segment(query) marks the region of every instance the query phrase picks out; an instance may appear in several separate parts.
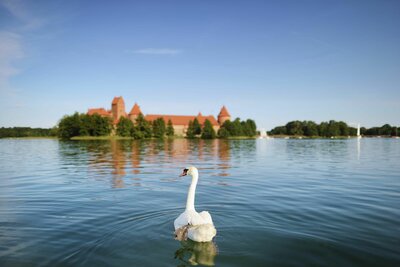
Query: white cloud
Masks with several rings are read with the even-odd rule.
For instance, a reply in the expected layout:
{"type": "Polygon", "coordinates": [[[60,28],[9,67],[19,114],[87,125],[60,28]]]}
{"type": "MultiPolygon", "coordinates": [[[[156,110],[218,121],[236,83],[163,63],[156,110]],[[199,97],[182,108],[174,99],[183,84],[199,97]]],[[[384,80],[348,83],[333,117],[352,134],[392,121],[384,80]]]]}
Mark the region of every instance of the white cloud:
{"type": "Polygon", "coordinates": [[[25,30],[29,30],[36,29],[42,26],[44,22],[45,21],[41,18],[35,17],[31,14],[23,3],[19,0],[0,0],[0,5],[2,5],[11,14],[18,20],[23,23],[22,29],[25,30]]]}
{"type": "Polygon", "coordinates": [[[19,0],[0,0],[0,6],[4,7],[21,26],[15,27],[6,30],[0,28],[0,88],[1,92],[9,94],[14,94],[15,89],[12,89],[10,82],[11,77],[16,75],[21,71],[15,66],[16,62],[24,57],[24,43],[23,37],[24,33],[37,29],[43,25],[44,20],[40,18],[35,17],[23,1],[19,0]]]}
{"type": "Polygon", "coordinates": [[[158,55],[176,55],[182,53],[182,51],[177,49],[161,48],[143,48],[145,49],[133,50],[127,50],[127,52],[132,53],[139,54],[158,55]]]}

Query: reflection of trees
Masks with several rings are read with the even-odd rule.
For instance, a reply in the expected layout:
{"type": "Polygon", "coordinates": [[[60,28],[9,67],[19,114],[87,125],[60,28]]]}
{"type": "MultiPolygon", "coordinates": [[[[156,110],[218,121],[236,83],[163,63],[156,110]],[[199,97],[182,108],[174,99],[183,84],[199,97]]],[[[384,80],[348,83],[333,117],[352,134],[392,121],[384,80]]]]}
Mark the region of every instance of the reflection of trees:
{"type": "Polygon", "coordinates": [[[217,254],[217,248],[214,242],[196,242],[189,240],[181,242],[181,246],[175,253],[175,257],[173,257],[181,262],[177,266],[180,267],[193,265],[197,265],[199,264],[207,266],[215,266],[215,258],[217,254]]]}
{"type": "MultiPolygon", "coordinates": [[[[65,143],[61,143],[62,149],[60,150],[63,160],[72,162],[75,165],[79,164],[86,165],[93,171],[102,176],[107,176],[112,175],[112,187],[119,188],[124,187],[127,180],[123,178],[130,175],[132,180],[139,181],[145,173],[142,170],[144,166],[152,166],[151,172],[163,172],[180,167],[193,164],[201,167],[205,163],[213,169],[217,168],[218,172],[218,176],[229,176],[232,144],[230,140],[206,140],[167,139],[163,140],[112,140],[84,141],[65,143]],[[79,162],[73,162],[72,161],[78,161],[76,155],[79,155],[79,162]],[[87,152],[82,154],[79,150],[87,152]]],[[[140,185],[137,181],[134,185],[140,185]]]]}
{"type": "Polygon", "coordinates": [[[132,142],[131,155],[131,162],[133,170],[132,171],[133,174],[138,174],[140,173],[141,157],[143,145],[143,141],[139,140],[138,141],[134,141],[132,142]]]}
{"type": "Polygon", "coordinates": [[[112,175],[113,173],[112,187],[117,188],[123,188],[124,186],[124,180],[122,179],[126,174],[125,168],[126,162],[125,155],[123,150],[124,144],[115,140],[111,140],[111,148],[112,162],[113,168],[112,175]]]}
{"type": "Polygon", "coordinates": [[[126,160],[125,153],[130,146],[130,143],[125,141],[119,141],[115,140],[105,141],[83,141],[78,143],[86,149],[88,156],[88,162],[89,168],[95,171],[100,174],[107,174],[111,169],[112,179],[111,183],[113,188],[122,188],[125,186],[123,178],[126,174],[126,160]]]}
{"type": "Polygon", "coordinates": [[[228,140],[219,140],[218,147],[218,156],[220,160],[218,166],[221,171],[219,174],[219,176],[229,176],[229,173],[226,171],[231,168],[230,161],[230,144],[228,140]]]}

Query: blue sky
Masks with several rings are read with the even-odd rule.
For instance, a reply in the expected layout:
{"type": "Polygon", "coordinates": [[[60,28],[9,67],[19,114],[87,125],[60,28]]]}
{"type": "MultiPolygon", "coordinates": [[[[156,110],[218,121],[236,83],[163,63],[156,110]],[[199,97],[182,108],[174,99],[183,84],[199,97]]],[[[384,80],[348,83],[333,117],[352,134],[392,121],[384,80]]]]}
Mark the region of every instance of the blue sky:
{"type": "Polygon", "coordinates": [[[314,0],[274,1],[217,1],[213,0],[157,1],[0,1],[0,127],[22,126],[53,127],[63,115],[77,111],[85,113],[90,106],[110,108],[112,97],[124,96],[128,112],[136,101],[145,114],[210,114],[217,115],[222,105],[226,105],[233,117],[254,118],[259,128],[269,129],[295,119],[312,121],[342,120],[350,124],[358,122],[367,127],[380,126],[385,123],[400,126],[400,0],[355,1],[318,1],[314,0]]]}

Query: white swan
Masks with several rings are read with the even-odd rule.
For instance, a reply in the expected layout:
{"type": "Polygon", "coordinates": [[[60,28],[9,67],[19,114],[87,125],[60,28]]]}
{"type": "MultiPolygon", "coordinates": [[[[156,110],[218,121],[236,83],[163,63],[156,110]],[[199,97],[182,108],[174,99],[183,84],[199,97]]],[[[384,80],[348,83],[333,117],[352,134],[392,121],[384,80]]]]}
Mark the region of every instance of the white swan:
{"type": "Polygon", "coordinates": [[[175,235],[177,239],[181,240],[187,237],[194,241],[199,242],[207,242],[211,241],[216,234],[216,230],[213,224],[211,216],[207,211],[199,212],[201,213],[196,212],[194,205],[195,197],[195,192],[198,180],[198,171],[196,167],[191,167],[183,169],[181,176],[192,175],[192,180],[191,184],[189,188],[187,200],[186,207],[185,211],[174,221],[175,235]]]}

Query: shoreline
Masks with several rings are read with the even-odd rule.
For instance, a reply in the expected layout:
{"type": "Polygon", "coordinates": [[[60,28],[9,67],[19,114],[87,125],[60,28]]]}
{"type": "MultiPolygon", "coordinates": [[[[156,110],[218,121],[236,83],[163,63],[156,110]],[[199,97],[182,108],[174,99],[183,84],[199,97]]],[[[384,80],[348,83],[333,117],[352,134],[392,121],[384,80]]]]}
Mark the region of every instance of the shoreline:
{"type": "MultiPolygon", "coordinates": [[[[331,137],[313,136],[304,136],[282,135],[269,135],[265,138],[260,138],[260,136],[251,137],[247,136],[238,136],[222,138],[214,138],[221,140],[245,140],[268,139],[299,139],[297,140],[306,139],[342,139],[340,140],[349,139],[357,139],[357,136],[335,136],[331,137]]],[[[151,138],[135,139],[132,137],[110,136],[76,136],[69,139],[65,139],[65,140],[76,141],[106,140],[173,140],[177,139],[198,140],[215,140],[213,139],[202,139],[199,137],[189,139],[181,136],[168,137],[162,138],[151,138]]],[[[4,137],[0,138],[1,139],[17,139],[21,140],[40,139],[52,139],[63,140],[61,138],[54,136],[27,136],[25,137],[4,137]]],[[[396,136],[362,136],[362,138],[384,138],[399,139],[400,137],[396,136]]]]}
{"type": "MultiPolygon", "coordinates": [[[[334,136],[330,137],[316,136],[310,136],[292,135],[268,135],[269,138],[284,139],[356,139],[359,137],[355,136],[334,136]]],[[[397,136],[363,136],[360,138],[400,138],[397,136]]]]}

